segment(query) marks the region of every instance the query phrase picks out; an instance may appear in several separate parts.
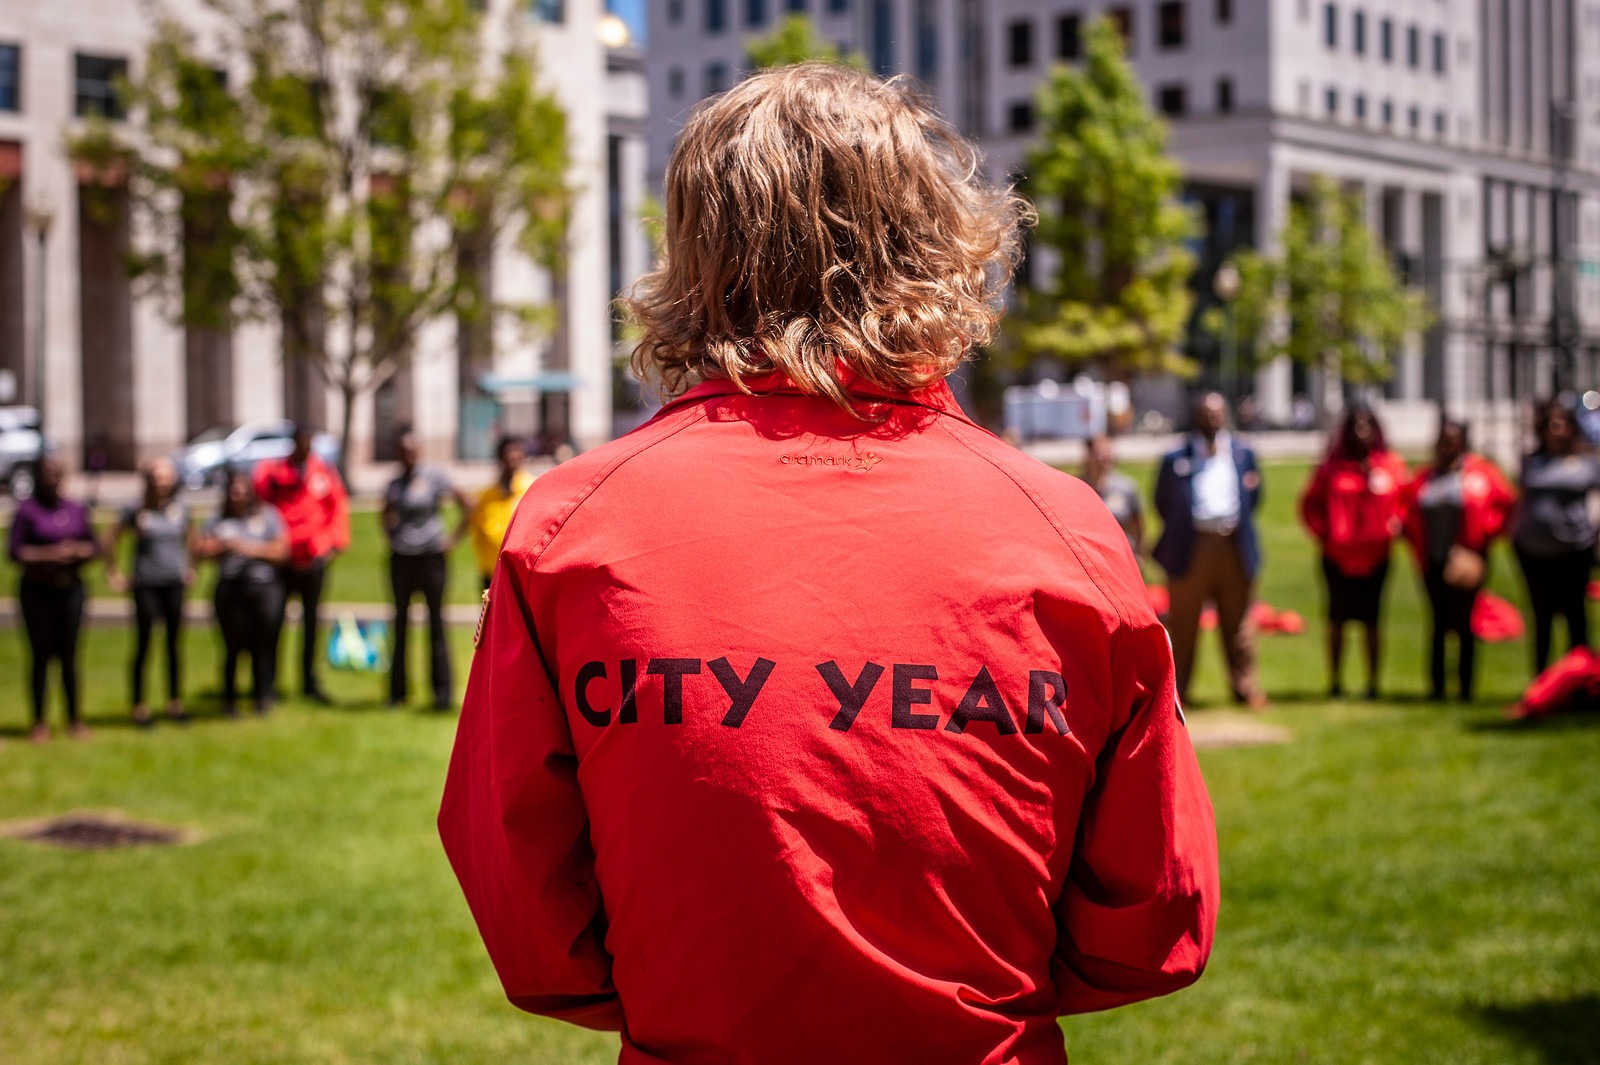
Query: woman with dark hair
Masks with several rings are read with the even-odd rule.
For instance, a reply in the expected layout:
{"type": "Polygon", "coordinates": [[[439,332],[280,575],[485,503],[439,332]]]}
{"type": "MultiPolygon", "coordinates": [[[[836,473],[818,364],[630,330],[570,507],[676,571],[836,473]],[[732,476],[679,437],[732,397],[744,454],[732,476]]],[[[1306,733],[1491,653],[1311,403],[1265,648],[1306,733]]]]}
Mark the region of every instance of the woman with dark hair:
{"type": "Polygon", "coordinates": [[[1391,542],[1401,532],[1403,490],[1410,477],[1403,459],[1387,448],[1382,428],[1370,406],[1355,404],[1347,408],[1323,463],[1317,468],[1299,504],[1302,521],[1321,546],[1321,567],[1328,593],[1327,651],[1329,663],[1329,697],[1340,697],[1345,623],[1358,622],[1365,630],[1368,699],[1377,697],[1381,644],[1380,619],[1382,596],[1388,574],[1391,542]]]}
{"type": "Polygon", "coordinates": [[[1472,611],[1486,578],[1488,547],[1505,529],[1516,494],[1502,473],[1489,460],[1470,451],[1467,426],[1458,420],[1442,419],[1432,462],[1419,471],[1407,492],[1406,527],[1421,569],[1432,616],[1430,670],[1432,699],[1444,700],[1446,685],[1446,636],[1452,633],[1458,638],[1458,691],[1462,701],[1471,701],[1474,675],[1475,639],[1471,629],[1472,611]]]}
{"type": "Polygon", "coordinates": [[[216,615],[224,642],[223,694],[225,714],[237,716],[237,671],[239,656],[248,653],[251,661],[252,697],[257,714],[266,714],[272,707],[276,672],[276,629],[283,606],[283,589],[277,569],[289,560],[290,546],[286,525],[276,508],[259,501],[250,473],[236,469],[229,474],[220,514],[205,525],[195,550],[198,557],[218,561],[218,577],[214,597],[216,615]]]}
{"type": "Polygon", "coordinates": [[[534,481],[524,467],[527,452],[520,438],[510,435],[501,437],[496,446],[497,480],[480,494],[472,510],[471,523],[473,546],[484,591],[488,590],[503,541],[518,503],[534,481]]]}
{"type": "Polygon", "coordinates": [[[178,500],[178,475],[173,461],[157,457],[144,467],[144,493],[141,503],[128,507],[106,536],[105,552],[108,583],[117,591],[131,590],[135,606],[136,640],[131,666],[132,716],[137,725],[148,726],[152,719],[145,697],[145,665],[157,620],[164,627],[168,692],[167,716],[174,721],[186,721],[181,692],[181,641],[185,590],[192,577],[190,553],[194,536],[188,509],[178,500]],[[126,535],[135,540],[131,581],[124,575],[119,563],[119,544],[126,535]]]}
{"type": "Polygon", "coordinates": [[[1534,620],[1533,674],[1542,672],[1550,660],[1554,618],[1559,615],[1565,620],[1569,649],[1589,644],[1586,593],[1598,532],[1588,510],[1589,495],[1600,489],[1600,463],[1584,449],[1574,411],[1558,399],[1539,404],[1535,413],[1536,449],[1524,459],[1520,482],[1523,503],[1512,541],[1528,587],[1534,620]]]}
{"type": "Polygon", "coordinates": [[[77,649],[85,596],[80,570],[98,552],[87,509],[82,503],[64,498],[60,491],[65,469],[57,458],[48,455],[40,461],[34,495],[17,506],[9,536],[9,557],[21,567],[18,600],[31,654],[31,701],[34,723],[31,736],[35,742],[45,742],[51,737],[44,707],[50,661],[59,661],[69,732],[76,738],[87,738],[88,730],[80,719],[77,668],[77,649]]]}

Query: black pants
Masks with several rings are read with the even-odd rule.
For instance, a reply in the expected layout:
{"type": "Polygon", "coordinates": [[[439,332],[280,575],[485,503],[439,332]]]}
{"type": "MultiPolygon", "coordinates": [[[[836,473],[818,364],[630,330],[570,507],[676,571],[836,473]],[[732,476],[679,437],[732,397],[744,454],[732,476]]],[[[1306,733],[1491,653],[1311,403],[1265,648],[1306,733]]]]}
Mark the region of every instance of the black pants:
{"type": "Polygon", "coordinates": [[[1472,698],[1475,664],[1476,640],[1471,629],[1470,620],[1479,589],[1457,589],[1443,580],[1444,565],[1428,565],[1423,576],[1432,616],[1430,671],[1433,698],[1441,700],[1446,696],[1446,636],[1455,634],[1458,641],[1458,682],[1461,701],[1468,701],[1472,698]]]}
{"type": "Polygon", "coordinates": [[[319,694],[321,690],[316,671],[317,651],[319,644],[319,611],[325,583],[327,559],[318,559],[303,567],[285,567],[279,570],[283,593],[274,640],[273,657],[277,658],[277,644],[281,636],[284,610],[291,596],[299,596],[302,608],[301,687],[303,693],[309,695],[319,694]]]}
{"type": "Polygon", "coordinates": [[[19,587],[18,598],[31,656],[31,703],[35,725],[45,720],[45,697],[49,665],[52,660],[59,661],[68,722],[79,722],[77,651],[85,600],[84,585],[75,576],[66,586],[23,578],[19,587]]]}
{"type": "Polygon", "coordinates": [[[265,709],[272,700],[275,682],[277,633],[283,609],[283,589],[277,582],[236,578],[218,581],[215,591],[215,611],[224,642],[223,701],[231,708],[237,697],[237,669],[240,656],[248,653],[251,662],[252,694],[257,709],[265,709]]]}
{"type": "Polygon", "coordinates": [[[181,691],[181,639],[185,590],[183,584],[171,585],[136,585],[133,590],[136,625],[136,642],[131,667],[131,687],[133,704],[141,707],[145,702],[145,668],[155,625],[159,622],[164,629],[169,701],[179,700],[181,691]]]}
{"type": "Polygon", "coordinates": [[[1559,615],[1565,619],[1569,649],[1588,645],[1587,587],[1593,558],[1593,551],[1586,549],[1552,557],[1531,556],[1518,549],[1517,555],[1527,583],[1534,619],[1534,671],[1536,675],[1547,667],[1551,655],[1553,621],[1559,615]]]}
{"type": "Polygon", "coordinates": [[[390,577],[394,600],[394,645],[390,679],[390,700],[402,703],[407,697],[407,662],[408,612],[411,599],[420,592],[427,607],[430,644],[430,677],[435,707],[449,706],[452,698],[451,668],[443,612],[443,600],[447,574],[446,560],[443,554],[437,552],[418,556],[390,554],[390,577]]]}

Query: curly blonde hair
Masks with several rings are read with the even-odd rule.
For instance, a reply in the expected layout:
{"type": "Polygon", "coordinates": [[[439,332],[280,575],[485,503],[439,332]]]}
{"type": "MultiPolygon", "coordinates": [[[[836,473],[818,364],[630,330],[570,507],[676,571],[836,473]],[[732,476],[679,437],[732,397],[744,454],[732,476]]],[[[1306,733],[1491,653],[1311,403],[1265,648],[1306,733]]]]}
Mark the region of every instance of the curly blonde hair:
{"type": "Polygon", "coordinates": [[[983,180],[977,151],[897,78],[886,82],[837,65],[808,63],[757,74],[697,107],[680,136],[666,170],[664,241],[658,264],[622,302],[642,331],[631,360],[636,374],[671,396],[706,378],[727,378],[748,393],[745,377],[779,370],[804,390],[855,410],[846,381],[853,375],[890,391],[915,391],[947,377],[977,346],[988,342],[1003,311],[1000,297],[1019,257],[1019,228],[1031,217],[1024,200],[983,180]]]}

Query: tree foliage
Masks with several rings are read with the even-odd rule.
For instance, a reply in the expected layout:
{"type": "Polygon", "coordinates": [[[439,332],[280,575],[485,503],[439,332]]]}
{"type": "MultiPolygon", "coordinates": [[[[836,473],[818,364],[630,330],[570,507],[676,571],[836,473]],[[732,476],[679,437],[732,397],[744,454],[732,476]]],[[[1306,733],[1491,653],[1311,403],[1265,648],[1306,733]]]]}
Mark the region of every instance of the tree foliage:
{"type": "Polygon", "coordinates": [[[1286,356],[1306,366],[1337,372],[1346,382],[1368,384],[1388,379],[1393,355],[1410,338],[1428,327],[1435,317],[1422,293],[1407,288],[1396,275],[1387,256],[1365,221],[1362,195],[1357,190],[1341,190],[1333,180],[1322,176],[1313,183],[1305,200],[1291,203],[1277,254],[1268,256],[1249,249],[1233,257],[1241,279],[1234,305],[1236,328],[1241,335],[1255,339],[1259,359],[1286,356]]]}
{"type": "Polygon", "coordinates": [[[140,80],[126,88],[138,125],[131,134],[105,123],[92,124],[71,144],[76,158],[91,169],[125,172],[148,238],[133,268],[184,323],[219,326],[248,318],[281,321],[285,357],[310,360],[342,398],[341,425],[348,451],[351,406],[403,366],[424,323],[451,312],[467,325],[503,312],[533,326],[548,318],[548,308],[492,302],[463,250],[512,243],[545,267],[560,265],[571,201],[565,114],[539,83],[531,31],[515,11],[496,28],[471,0],[204,0],[215,28],[203,35],[161,14],[140,80]]]}
{"type": "Polygon", "coordinates": [[[823,61],[863,69],[865,64],[861,56],[853,52],[844,52],[835,44],[819,37],[811,20],[805,14],[788,14],[769,35],[750,39],[747,49],[751,64],[756,69],[769,69],[811,61],[823,61]]]}
{"type": "Polygon", "coordinates": [[[1040,216],[1032,247],[1050,251],[1050,276],[1019,294],[1019,310],[1008,330],[1008,351],[1024,362],[1043,356],[1073,363],[1097,359],[1121,371],[1187,367],[1177,348],[1191,311],[1192,299],[1187,286],[1195,261],[1185,245],[1199,230],[1193,212],[1180,202],[1181,170],[1167,152],[1167,128],[1146,104],[1141,87],[1126,60],[1121,36],[1110,19],[1098,18],[1087,27],[1082,69],[1058,66],[1037,94],[1040,136],[1026,157],[1024,185],[1040,216]]]}

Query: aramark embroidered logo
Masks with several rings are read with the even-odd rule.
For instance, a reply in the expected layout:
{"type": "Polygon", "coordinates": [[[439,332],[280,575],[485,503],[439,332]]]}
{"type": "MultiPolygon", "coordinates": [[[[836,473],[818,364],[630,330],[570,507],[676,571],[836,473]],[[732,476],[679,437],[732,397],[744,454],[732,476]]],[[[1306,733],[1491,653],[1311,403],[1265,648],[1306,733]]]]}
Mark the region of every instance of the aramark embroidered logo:
{"type": "Polygon", "coordinates": [[[807,467],[825,467],[842,468],[851,472],[868,472],[883,459],[872,451],[861,454],[849,455],[825,455],[785,454],[780,457],[780,461],[785,465],[807,467]]]}

